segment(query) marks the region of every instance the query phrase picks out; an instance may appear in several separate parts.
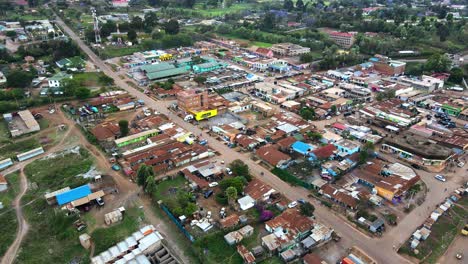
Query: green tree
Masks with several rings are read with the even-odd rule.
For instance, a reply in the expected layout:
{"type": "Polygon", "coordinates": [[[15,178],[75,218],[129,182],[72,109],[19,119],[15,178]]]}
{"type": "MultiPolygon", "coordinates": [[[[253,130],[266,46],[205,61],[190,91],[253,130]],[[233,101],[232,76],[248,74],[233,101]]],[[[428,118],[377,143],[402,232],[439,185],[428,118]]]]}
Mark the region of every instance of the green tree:
{"type": "Polygon", "coordinates": [[[136,43],[137,37],[137,32],[135,30],[131,29],[127,32],[127,36],[128,40],[132,42],[132,43],[136,43]]]}
{"type": "Polygon", "coordinates": [[[235,202],[238,194],[236,187],[231,186],[227,188],[225,192],[227,199],[228,197],[228,202],[232,207],[235,202]]]}
{"type": "Polygon", "coordinates": [[[30,72],[19,70],[12,70],[7,76],[7,86],[10,87],[19,88],[23,88],[28,87],[31,83],[34,77],[34,75],[30,72]]]}
{"type": "Polygon", "coordinates": [[[204,84],[206,82],[207,78],[204,76],[196,76],[194,79],[195,82],[199,85],[204,84]]]}
{"type": "Polygon", "coordinates": [[[151,175],[146,178],[146,180],[144,190],[145,192],[149,194],[153,194],[156,190],[156,186],[157,187],[155,179],[153,175],[151,175]]]}
{"type": "Polygon", "coordinates": [[[120,129],[120,133],[122,137],[124,137],[128,135],[129,131],[129,122],[126,120],[120,120],[118,124],[120,129]]]}
{"type": "Polygon", "coordinates": [[[143,164],[138,168],[136,180],[138,186],[145,188],[145,187],[147,183],[147,178],[151,177],[152,175],[154,178],[154,171],[152,167],[145,164],[143,164]]]}
{"type": "Polygon", "coordinates": [[[322,139],[323,137],[321,133],[317,132],[309,131],[308,133],[307,131],[307,136],[313,141],[318,141],[322,139]]]}
{"type": "Polygon", "coordinates": [[[458,67],[455,67],[450,70],[450,76],[448,80],[450,82],[456,83],[459,84],[462,82],[464,74],[462,69],[458,67]]]}
{"type": "Polygon", "coordinates": [[[246,184],[246,180],[245,178],[241,176],[236,176],[238,177],[229,178],[222,180],[219,184],[220,188],[225,191],[228,187],[232,187],[236,188],[238,193],[242,193],[245,185],[246,184]]]}
{"type": "Polygon", "coordinates": [[[143,29],[144,25],[144,23],[141,17],[137,16],[134,16],[131,21],[130,24],[131,28],[135,30],[139,30],[143,29]]]}
{"type": "Polygon", "coordinates": [[[229,164],[229,167],[235,176],[242,176],[246,178],[248,181],[250,177],[250,181],[251,179],[251,178],[248,165],[246,164],[241,160],[239,159],[237,159],[235,160],[229,164]]]}
{"type": "Polygon", "coordinates": [[[275,28],[276,26],[276,19],[275,15],[271,12],[267,12],[263,18],[262,25],[262,29],[266,30],[270,30],[275,28]]]}
{"type": "Polygon", "coordinates": [[[109,86],[114,84],[114,79],[104,74],[103,74],[101,75],[100,75],[98,79],[99,81],[99,83],[103,84],[101,85],[105,85],[109,86]]]}
{"type": "Polygon", "coordinates": [[[180,29],[179,23],[176,19],[172,19],[165,23],[164,28],[165,32],[170,35],[174,35],[178,34],[180,29]]]}
{"type": "Polygon", "coordinates": [[[299,113],[302,118],[306,120],[311,120],[315,119],[315,112],[313,108],[312,108],[305,107],[301,109],[299,113]]]}
{"type": "Polygon", "coordinates": [[[433,55],[427,60],[427,61],[424,66],[425,71],[436,72],[446,72],[449,68],[451,64],[451,60],[444,54],[437,53],[433,55]]]}
{"type": "Polygon", "coordinates": [[[336,105],[332,105],[330,108],[330,110],[332,113],[336,113],[337,112],[337,108],[336,105]]]}
{"type": "Polygon", "coordinates": [[[86,87],[81,86],[76,89],[75,88],[74,94],[76,97],[76,98],[81,100],[84,99],[89,98],[91,94],[91,91],[86,87]]]}
{"type": "Polygon", "coordinates": [[[283,6],[283,8],[287,10],[288,11],[292,11],[294,8],[294,4],[292,0],[285,0],[283,6]]]}
{"type": "Polygon", "coordinates": [[[147,12],[149,13],[145,13],[144,17],[144,21],[145,29],[151,29],[157,25],[158,23],[158,18],[155,12],[147,12]]]}
{"type": "Polygon", "coordinates": [[[315,212],[315,208],[310,202],[306,202],[300,205],[300,210],[301,214],[305,215],[305,216],[309,217],[313,216],[314,210],[315,212]]]}
{"type": "Polygon", "coordinates": [[[301,0],[297,0],[296,3],[296,9],[299,11],[304,11],[305,6],[303,1],[301,0]]]}
{"type": "Polygon", "coordinates": [[[189,202],[184,209],[184,215],[189,216],[193,215],[198,209],[197,205],[195,203],[189,202]]]}
{"type": "Polygon", "coordinates": [[[12,39],[16,38],[17,34],[17,32],[15,31],[7,31],[6,34],[6,36],[12,39]]]}

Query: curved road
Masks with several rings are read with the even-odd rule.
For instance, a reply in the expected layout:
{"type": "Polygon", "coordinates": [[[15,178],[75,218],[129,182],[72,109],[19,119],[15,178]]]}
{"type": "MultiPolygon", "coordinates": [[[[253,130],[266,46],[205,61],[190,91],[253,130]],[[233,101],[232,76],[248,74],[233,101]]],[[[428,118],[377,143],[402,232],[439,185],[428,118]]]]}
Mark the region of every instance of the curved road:
{"type": "MultiPolygon", "coordinates": [[[[403,243],[411,234],[425,219],[427,210],[421,206],[414,210],[401,221],[398,226],[386,234],[381,238],[372,238],[351,226],[347,221],[340,217],[330,210],[319,205],[316,200],[307,198],[309,192],[305,189],[291,186],[283,181],[266,169],[256,163],[249,158],[248,154],[241,154],[229,148],[220,142],[208,136],[201,130],[197,127],[185,122],[167,109],[168,102],[154,100],[137,89],[130,86],[123,80],[90,49],[58,16],[55,20],[77,45],[85,52],[93,63],[102,70],[105,74],[114,79],[116,85],[128,92],[139,99],[143,100],[146,105],[168,116],[175,123],[179,126],[198,135],[203,134],[209,146],[221,154],[221,158],[227,163],[240,158],[250,167],[253,175],[270,184],[273,188],[282,193],[290,200],[305,199],[316,205],[315,215],[319,221],[328,225],[335,229],[342,237],[340,243],[342,247],[347,248],[354,246],[358,246],[373,258],[379,263],[412,263],[398,254],[392,249],[394,245],[398,246],[403,243]]],[[[438,199],[431,199],[430,204],[424,204],[424,207],[432,208],[443,199],[439,193],[438,199]]],[[[448,191],[452,191],[455,187],[451,185],[448,191]]]]}
{"type": "Polygon", "coordinates": [[[20,193],[16,197],[13,203],[14,208],[15,207],[18,224],[18,228],[16,237],[14,241],[10,246],[5,254],[2,259],[1,264],[11,264],[15,260],[17,252],[25,235],[28,232],[29,226],[24,218],[22,210],[21,201],[22,197],[23,197],[27,190],[28,186],[27,178],[24,173],[23,168],[20,168],[20,193]]]}

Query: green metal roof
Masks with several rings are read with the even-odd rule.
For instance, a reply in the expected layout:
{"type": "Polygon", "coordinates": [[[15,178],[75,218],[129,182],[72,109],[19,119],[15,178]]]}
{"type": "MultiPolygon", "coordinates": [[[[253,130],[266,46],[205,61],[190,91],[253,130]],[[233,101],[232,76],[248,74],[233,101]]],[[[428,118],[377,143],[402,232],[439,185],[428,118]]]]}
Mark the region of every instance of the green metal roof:
{"type": "Polygon", "coordinates": [[[174,69],[175,67],[173,64],[165,62],[162,63],[145,65],[141,66],[141,68],[142,70],[148,73],[163,71],[171,69],[174,69]]]}
{"type": "Polygon", "coordinates": [[[69,79],[73,76],[64,72],[60,72],[49,78],[49,80],[51,80],[60,81],[64,79],[69,79]]]}
{"type": "Polygon", "coordinates": [[[188,72],[189,70],[184,67],[180,67],[180,68],[169,69],[161,71],[153,72],[147,74],[147,77],[151,80],[161,79],[178,75],[183,74],[188,72]]]}

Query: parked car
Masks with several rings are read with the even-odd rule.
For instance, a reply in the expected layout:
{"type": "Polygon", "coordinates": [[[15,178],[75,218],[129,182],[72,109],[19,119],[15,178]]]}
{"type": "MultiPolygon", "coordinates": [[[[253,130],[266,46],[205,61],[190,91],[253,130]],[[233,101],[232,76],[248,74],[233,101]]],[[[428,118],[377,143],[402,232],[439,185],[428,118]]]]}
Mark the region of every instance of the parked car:
{"type": "Polygon", "coordinates": [[[305,204],[306,203],[305,199],[298,199],[297,202],[301,204],[305,204]]]}
{"type": "Polygon", "coordinates": [[[100,206],[104,206],[104,204],[105,204],[103,199],[100,197],[99,197],[95,199],[97,204],[100,206]]]}
{"type": "Polygon", "coordinates": [[[213,196],[214,191],[212,190],[208,190],[204,192],[204,198],[206,199],[210,197],[212,194],[213,196]]]}
{"type": "Polygon", "coordinates": [[[232,171],[230,168],[226,168],[226,172],[228,175],[232,175],[233,172],[232,171]]]}
{"type": "Polygon", "coordinates": [[[418,169],[419,170],[423,168],[419,165],[417,164],[416,164],[411,164],[411,165],[414,169],[418,169]]]}
{"type": "Polygon", "coordinates": [[[465,165],[465,163],[460,161],[461,162],[458,162],[457,166],[461,168],[465,165]]]}
{"type": "Polygon", "coordinates": [[[345,112],[344,115],[344,117],[351,116],[352,114],[352,112],[345,112]]]}
{"type": "Polygon", "coordinates": [[[218,182],[211,182],[210,184],[209,182],[209,187],[214,187],[218,186],[218,182]]]}
{"type": "Polygon", "coordinates": [[[461,230],[461,234],[465,236],[468,236],[468,224],[466,224],[464,228],[461,230]]]}
{"type": "Polygon", "coordinates": [[[293,208],[297,206],[298,205],[297,201],[294,201],[288,204],[288,208],[293,208]]]}
{"type": "Polygon", "coordinates": [[[446,182],[446,178],[442,175],[436,175],[435,178],[436,179],[442,182],[446,182]]]}

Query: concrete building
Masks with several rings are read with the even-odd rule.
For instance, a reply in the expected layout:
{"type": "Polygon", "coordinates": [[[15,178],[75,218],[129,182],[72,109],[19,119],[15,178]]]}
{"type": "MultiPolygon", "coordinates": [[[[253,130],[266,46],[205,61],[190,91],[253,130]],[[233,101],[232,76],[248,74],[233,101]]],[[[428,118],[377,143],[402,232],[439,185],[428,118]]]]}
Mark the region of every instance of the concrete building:
{"type": "Polygon", "coordinates": [[[374,69],[379,72],[383,74],[392,76],[403,75],[405,71],[406,65],[406,63],[401,61],[393,60],[388,57],[381,55],[376,55],[368,60],[374,64],[374,69]]]}
{"type": "Polygon", "coordinates": [[[406,133],[405,136],[395,136],[385,139],[381,147],[382,151],[396,155],[410,163],[422,166],[431,171],[439,172],[445,168],[449,160],[454,154],[450,148],[437,144],[433,141],[418,135],[413,135],[406,133]]]}
{"type": "Polygon", "coordinates": [[[195,109],[202,109],[206,107],[208,107],[209,100],[208,93],[206,90],[202,90],[190,89],[192,90],[188,90],[180,92],[177,96],[177,101],[178,107],[188,112],[195,109]]]}
{"type": "Polygon", "coordinates": [[[299,45],[290,43],[277,43],[279,44],[275,44],[271,47],[271,51],[274,51],[272,52],[281,56],[297,56],[310,52],[310,48],[306,47],[303,47],[299,45]]]}
{"type": "Polygon", "coordinates": [[[431,91],[442,89],[444,85],[444,80],[425,75],[423,75],[419,78],[410,78],[406,76],[403,76],[398,79],[398,81],[404,84],[410,85],[416,89],[428,92],[433,92],[431,91]]]}
{"type": "Polygon", "coordinates": [[[327,33],[330,39],[334,41],[338,46],[345,48],[349,48],[354,44],[355,40],[355,33],[353,32],[346,32],[332,31],[328,31],[327,33]]]}

